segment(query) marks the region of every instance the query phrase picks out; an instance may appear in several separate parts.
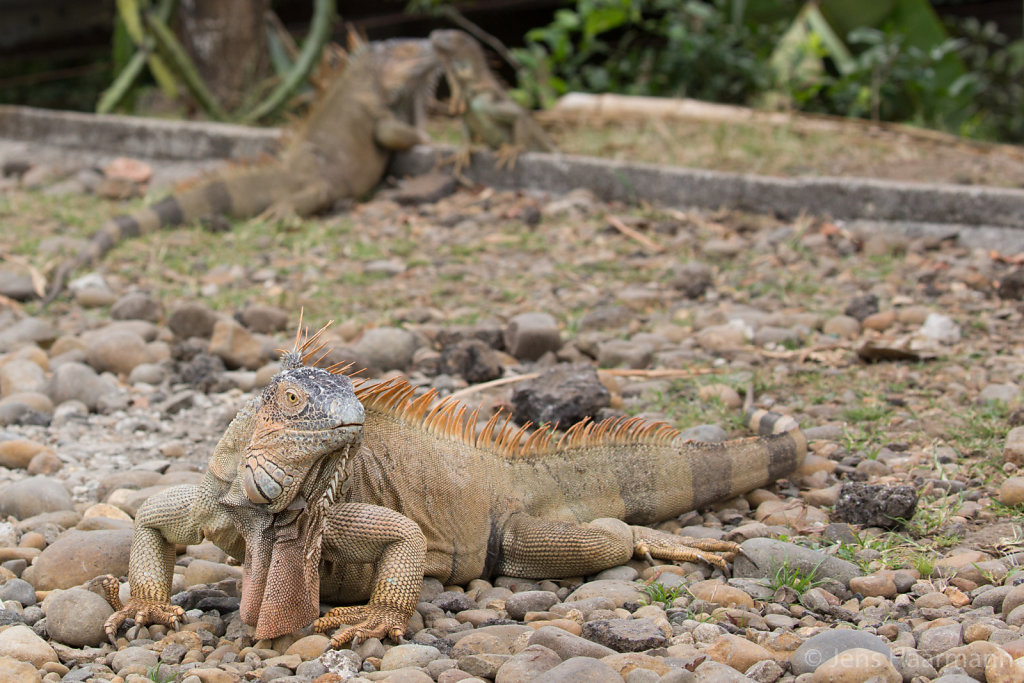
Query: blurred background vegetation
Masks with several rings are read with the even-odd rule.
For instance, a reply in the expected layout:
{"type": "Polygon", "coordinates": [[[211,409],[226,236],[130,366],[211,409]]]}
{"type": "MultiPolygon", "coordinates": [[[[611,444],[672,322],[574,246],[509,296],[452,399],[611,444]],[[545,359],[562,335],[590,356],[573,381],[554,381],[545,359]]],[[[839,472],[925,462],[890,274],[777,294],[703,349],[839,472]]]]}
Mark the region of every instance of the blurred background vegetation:
{"type": "Polygon", "coordinates": [[[455,3],[439,0],[401,0],[367,3],[338,0],[224,0],[213,3],[165,0],[0,0],[0,102],[76,109],[137,112],[255,122],[280,120],[283,112],[313,95],[309,83],[328,75],[331,61],[323,55],[326,42],[345,38],[337,14],[369,38],[423,35],[456,19],[477,25],[511,48],[500,66],[516,97],[525,105],[544,108],[565,92],[575,91],[687,97],[775,110],[783,109],[909,123],[985,140],[1024,143],[1024,2],[1020,0],[641,0],[483,0],[455,3]]]}

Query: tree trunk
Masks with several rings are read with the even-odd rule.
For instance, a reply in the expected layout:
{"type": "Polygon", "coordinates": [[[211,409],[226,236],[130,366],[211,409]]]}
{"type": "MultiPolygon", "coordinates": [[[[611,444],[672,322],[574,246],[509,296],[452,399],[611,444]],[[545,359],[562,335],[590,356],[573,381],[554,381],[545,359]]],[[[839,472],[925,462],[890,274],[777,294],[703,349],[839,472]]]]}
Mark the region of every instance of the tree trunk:
{"type": "Polygon", "coordinates": [[[180,40],[195,64],[199,74],[215,97],[227,111],[235,110],[250,92],[251,88],[269,74],[269,64],[265,17],[270,0],[181,0],[177,12],[180,40]]]}

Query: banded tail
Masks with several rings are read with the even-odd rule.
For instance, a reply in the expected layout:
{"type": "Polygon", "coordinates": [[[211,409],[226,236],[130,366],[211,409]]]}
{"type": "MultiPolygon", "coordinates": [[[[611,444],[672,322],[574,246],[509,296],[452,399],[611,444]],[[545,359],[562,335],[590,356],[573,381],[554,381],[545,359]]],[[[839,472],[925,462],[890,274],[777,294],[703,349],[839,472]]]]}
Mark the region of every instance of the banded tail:
{"type": "Polygon", "coordinates": [[[282,189],[287,186],[285,172],[277,164],[233,171],[229,174],[212,176],[187,189],[175,193],[151,205],[129,214],[119,215],[107,221],[92,235],[88,244],[75,256],[65,261],[56,271],[51,288],[43,300],[43,306],[48,305],[61,293],[69,276],[76,270],[97,263],[115,246],[126,239],[150,233],[162,228],[183,225],[210,215],[255,216],[268,208],[274,201],[282,196],[282,189]]]}
{"type": "Polygon", "coordinates": [[[663,424],[656,428],[645,422],[594,425],[589,438],[584,434],[565,443],[540,448],[512,463],[516,471],[512,478],[520,483],[531,514],[547,518],[584,522],[603,517],[615,517],[632,524],[652,524],[767,486],[789,475],[801,465],[806,453],[806,440],[793,418],[764,411],[750,411],[746,424],[760,435],[715,443],[683,440],[679,432],[663,424]]]}

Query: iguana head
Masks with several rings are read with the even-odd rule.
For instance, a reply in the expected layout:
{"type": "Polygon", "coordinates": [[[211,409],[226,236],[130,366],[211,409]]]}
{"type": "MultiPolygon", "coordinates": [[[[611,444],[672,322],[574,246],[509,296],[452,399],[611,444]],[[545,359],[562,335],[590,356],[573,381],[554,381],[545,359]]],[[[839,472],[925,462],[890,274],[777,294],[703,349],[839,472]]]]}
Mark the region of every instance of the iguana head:
{"type": "Polygon", "coordinates": [[[359,446],[364,418],[363,407],[356,397],[350,379],[320,368],[299,366],[287,369],[276,375],[264,391],[255,417],[253,434],[244,452],[243,487],[250,502],[265,507],[266,512],[275,513],[290,507],[298,507],[327,495],[333,499],[344,476],[349,455],[359,446]]]}
{"type": "Polygon", "coordinates": [[[451,29],[439,29],[431,32],[429,38],[445,72],[452,95],[452,103],[462,103],[471,93],[500,87],[487,65],[483,50],[479,42],[464,31],[451,29]]]}
{"type": "Polygon", "coordinates": [[[421,127],[426,121],[426,102],[433,93],[441,73],[441,65],[430,41],[422,39],[395,39],[368,44],[367,48],[373,51],[379,86],[389,109],[405,122],[421,127]]]}

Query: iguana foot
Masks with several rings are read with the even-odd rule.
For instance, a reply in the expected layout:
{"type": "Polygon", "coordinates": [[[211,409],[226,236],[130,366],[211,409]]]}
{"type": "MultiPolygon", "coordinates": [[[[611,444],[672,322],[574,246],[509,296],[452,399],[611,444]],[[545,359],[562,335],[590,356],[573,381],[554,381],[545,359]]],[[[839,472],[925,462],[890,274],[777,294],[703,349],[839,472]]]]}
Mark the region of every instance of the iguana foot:
{"type": "Polygon", "coordinates": [[[502,144],[495,152],[496,164],[499,169],[513,170],[517,161],[518,157],[522,150],[520,146],[509,144],[502,144]]]}
{"type": "Polygon", "coordinates": [[[160,624],[177,630],[180,624],[184,621],[185,611],[180,607],[168,603],[132,598],[107,619],[104,625],[104,629],[111,643],[116,644],[116,633],[127,618],[132,618],[135,622],[136,628],[152,624],[160,624]]]}
{"type": "Polygon", "coordinates": [[[742,551],[737,543],[712,539],[681,536],[648,529],[635,529],[634,556],[676,561],[705,562],[726,572],[730,571],[726,562],[731,560],[742,551]]]}
{"type": "Polygon", "coordinates": [[[452,165],[453,169],[453,173],[457,178],[461,178],[463,170],[470,166],[472,159],[472,147],[468,145],[462,145],[457,148],[455,152],[443,158],[438,162],[440,166],[452,165]]]}
{"type": "Polygon", "coordinates": [[[337,629],[331,638],[331,648],[339,648],[353,639],[362,639],[374,637],[382,639],[388,636],[396,640],[404,635],[411,615],[396,608],[378,604],[374,605],[350,606],[333,608],[322,617],[316,620],[313,625],[314,630],[321,633],[337,629]]]}
{"type": "Polygon", "coordinates": [[[293,205],[288,202],[275,202],[256,217],[256,220],[271,223],[280,228],[287,229],[294,229],[300,226],[302,222],[301,218],[293,205]]]}

